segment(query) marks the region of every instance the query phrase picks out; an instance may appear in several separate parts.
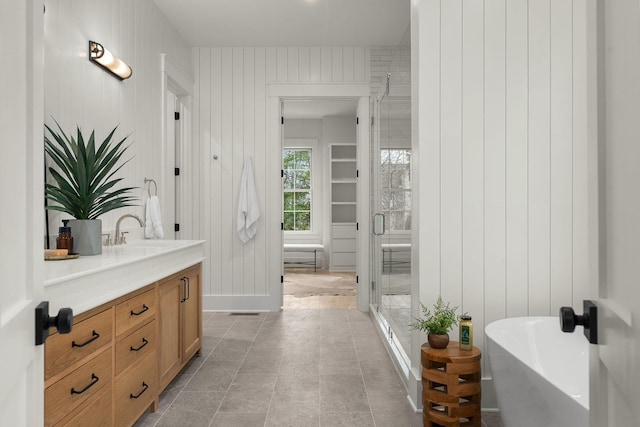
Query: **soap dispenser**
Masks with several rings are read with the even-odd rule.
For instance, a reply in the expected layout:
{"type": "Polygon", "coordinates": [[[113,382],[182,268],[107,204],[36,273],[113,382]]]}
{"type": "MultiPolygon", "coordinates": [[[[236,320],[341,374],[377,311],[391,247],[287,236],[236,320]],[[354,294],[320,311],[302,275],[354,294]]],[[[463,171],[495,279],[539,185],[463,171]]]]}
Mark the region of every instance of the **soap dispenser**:
{"type": "Polygon", "coordinates": [[[63,220],[63,226],[59,228],[59,232],[58,236],[56,240],[56,249],[67,249],[69,254],[73,254],[73,238],[71,235],[71,229],[68,225],[68,220],[63,220]]]}

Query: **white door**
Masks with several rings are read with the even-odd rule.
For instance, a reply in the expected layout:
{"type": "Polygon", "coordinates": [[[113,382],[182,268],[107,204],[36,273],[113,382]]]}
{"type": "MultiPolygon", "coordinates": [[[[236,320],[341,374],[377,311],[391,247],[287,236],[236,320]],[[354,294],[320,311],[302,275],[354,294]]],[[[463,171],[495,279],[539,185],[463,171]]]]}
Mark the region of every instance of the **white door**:
{"type": "Polygon", "coordinates": [[[43,294],[42,282],[44,237],[43,164],[43,38],[42,1],[4,1],[0,21],[0,55],[3,65],[0,69],[0,91],[9,102],[4,102],[0,112],[1,148],[3,153],[0,157],[0,195],[3,201],[0,217],[0,222],[11,229],[6,231],[16,238],[0,238],[0,271],[2,275],[0,286],[0,395],[0,426],[39,426],[43,424],[43,346],[35,346],[34,311],[43,294]]]}
{"type": "Polygon", "coordinates": [[[179,232],[175,232],[175,226],[178,222],[179,212],[179,182],[180,176],[175,175],[175,170],[179,164],[179,158],[180,154],[178,141],[176,139],[176,131],[178,124],[176,117],[176,102],[177,98],[175,94],[171,89],[167,88],[166,93],[166,109],[165,113],[166,117],[166,138],[165,142],[166,146],[165,152],[167,157],[166,162],[167,167],[165,171],[167,178],[165,182],[167,186],[166,195],[163,212],[166,216],[163,219],[164,236],[168,239],[179,239],[179,232]]]}
{"type": "Polygon", "coordinates": [[[640,251],[640,2],[636,0],[602,0],[597,11],[600,42],[598,49],[598,83],[599,87],[598,106],[598,165],[592,162],[592,178],[599,169],[599,188],[590,193],[600,197],[592,205],[591,212],[598,210],[597,223],[590,229],[599,231],[593,240],[597,245],[593,251],[599,272],[594,272],[600,279],[592,281],[592,296],[598,307],[598,345],[591,345],[590,392],[590,426],[595,427],[619,427],[636,426],[640,421],[640,399],[636,388],[640,381],[640,251]]]}

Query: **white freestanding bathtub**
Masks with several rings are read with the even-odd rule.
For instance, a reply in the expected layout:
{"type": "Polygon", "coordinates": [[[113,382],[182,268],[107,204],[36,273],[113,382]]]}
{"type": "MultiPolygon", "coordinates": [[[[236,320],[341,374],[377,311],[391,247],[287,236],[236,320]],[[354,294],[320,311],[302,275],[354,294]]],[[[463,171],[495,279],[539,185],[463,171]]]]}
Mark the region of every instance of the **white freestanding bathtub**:
{"type": "Polygon", "coordinates": [[[583,427],[589,425],[589,357],[588,342],[584,336],[582,326],[576,327],[575,333],[563,333],[560,329],[558,317],[522,317],[498,320],[486,326],[485,331],[487,337],[488,355],[492,375],[502,419],[506,427],[583,427]]]}

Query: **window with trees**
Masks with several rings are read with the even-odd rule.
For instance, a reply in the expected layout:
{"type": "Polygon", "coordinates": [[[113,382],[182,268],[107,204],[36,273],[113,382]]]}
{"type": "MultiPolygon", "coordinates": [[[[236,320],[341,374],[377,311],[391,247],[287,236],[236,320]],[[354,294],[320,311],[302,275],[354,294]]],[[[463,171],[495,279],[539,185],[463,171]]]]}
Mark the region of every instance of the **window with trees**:
{"type": "Polygon", "coordinates": [[[312,150],[308,148],[288,148],[283,150],[284,182],[284,204],[283,208],[284,216],[284,231],[311,231],[312,194],[311,166],[312,150]]]}
{"type": "Polygon", "coordinates": [[[391,231],[404,231],[411,230],[411,175],[410,171],[411,159],[411,149],[381,149],[381,165],[382,209],[388,221],[388,229],[391,231]]]}

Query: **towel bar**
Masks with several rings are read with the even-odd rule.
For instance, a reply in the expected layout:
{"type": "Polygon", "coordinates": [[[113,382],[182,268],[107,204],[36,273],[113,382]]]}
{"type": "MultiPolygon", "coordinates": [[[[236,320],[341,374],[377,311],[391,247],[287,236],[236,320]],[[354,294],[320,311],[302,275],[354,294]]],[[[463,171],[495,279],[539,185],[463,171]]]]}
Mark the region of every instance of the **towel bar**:
{"type": "Polygon", "coordinates": [[[158,191],[158,189],[156,181],[153,179],[149,179],[145,177],[144,180],[144,182],[148,184],[147,188],[149,197],[151,197],[151,193],[150,188],[151,188],[151,184],[153,184],[155,188],[155,194],[157,197],[158,191]]]}

